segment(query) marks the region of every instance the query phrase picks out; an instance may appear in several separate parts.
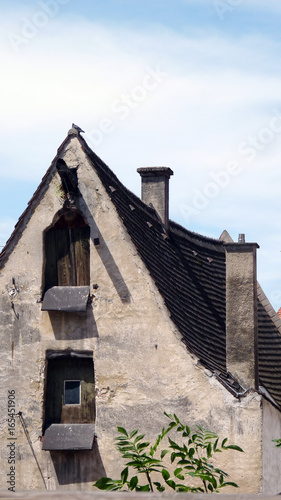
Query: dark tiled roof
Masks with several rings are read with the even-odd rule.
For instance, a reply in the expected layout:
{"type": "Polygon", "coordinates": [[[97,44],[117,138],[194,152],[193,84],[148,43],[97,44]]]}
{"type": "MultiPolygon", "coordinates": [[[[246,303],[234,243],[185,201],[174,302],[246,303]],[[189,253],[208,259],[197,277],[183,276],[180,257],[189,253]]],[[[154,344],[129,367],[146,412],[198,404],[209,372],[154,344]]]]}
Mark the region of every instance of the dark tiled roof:
{"type": "Polygon", "coordinates": [[[213,371],[233,388],[239,391],[243,389],[227,374],[226,365],[225,316],[225,251],[222,241],[209,238],[191,232],[170,220],[169,234],[167,234],[154,209],[146,205],[136,196],[125,188],[109,168],[91,150],[83,139],[79,137],[84,150],[94,167],[113,202],[131,238],[165,301],[170,313],[171,318],[182,334],[182,339],[190,351],[194,353],[203,363],[207,367],[213,371]]]}
{"type": "Polygon", "coordinates": [[[258,300],[258,343],[259,365],[259,384],[264,387],[277,405],[281,408],[281,341],[280,332],[276,324],[278,316],[272,309],[268,311],[268,302],[262,293],[261,296],[258,300]]]}
{"type": "MultiPolygon", "coordinates": [[[[115,175],[89,147],[82,137],[78,135],[82,148],[92,163],[139,253],[161,294],[170,313],[171,318],[181,333],[183,341],[187,348],[199,358],[203,365],[210,369],[227,388],[236,396],[244,390],[227,372],[226,365],[225,302],[225,253],[223,241],[205,237],[189,231],[174,222],[170,221],[168,235],[153,208],[146,205],[123,185],[115,175]]],[[[259,288],[260,292],[258,304],[259,364],[260,383],[265,389],[266,394],[281,410],[281,336],[276,315],[259,288]]],[[[16,227],[0,257],[0,266],[3,264],[22,231],[22,221],[30,217],[53,171],[57,157],[56,157],[16,227]]],[[[58,154],[67,141],[68,137],[59,149],[58,154]]]]}
{"type": "MultiPolygon", "coordinates": [[[[182,334],[182,339],[188,349],[196,355],[205,366],[215,373],[224,385],[235,395],[244,391],[226,370],[226,345],[225,322],[226,309],[225,292],[225,251],[223,241],[205,237],[189,231],[172,221],[169,225],[169,234],[167,234],[154,210],[143,203],[134,194],[127,190],[108,167],[93,153],[81,136],[80,142],[109,194],[134,243],[162,296],[169,310],[171,318],[182,334]]],[[[258,327],[259,341],[258,345],[260,381],[275,404],[281,408],[281,355],[277,363],[278,356],[281,351],[281,336],[278,328],[271,315],[265,309],[263,302],[258,300],[258,327]]]]}

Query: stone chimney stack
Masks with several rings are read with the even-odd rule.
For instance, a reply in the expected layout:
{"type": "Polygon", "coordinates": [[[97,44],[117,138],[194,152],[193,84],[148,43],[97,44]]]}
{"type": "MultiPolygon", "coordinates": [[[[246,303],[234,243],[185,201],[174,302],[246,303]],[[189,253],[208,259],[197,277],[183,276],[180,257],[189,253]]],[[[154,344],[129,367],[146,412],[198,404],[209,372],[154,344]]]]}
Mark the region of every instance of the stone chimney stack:
{"type": "Polygon", "coordinates": [[[142,179],[142,184],[141,197],[142,201],[148,205],[152,204],[160,217],[165,227],[168,228],[169,214],[169,180],[171,175],[173,175],[173,171],[168,167],[146,167],[137,169],[137,171],[140,175],[142,179]]]}
{"type": "Polygon", "coordinates": [[[257,327],[257,289],[256,266],[256,249],[260,247],[255,243],[245,243],[243,238],[239,238],[240,243],[225,243],[226,255],[226,360],[227,370],[237,379],[241,386],[245,389],[251,388],[258,389],[257,327]]]}

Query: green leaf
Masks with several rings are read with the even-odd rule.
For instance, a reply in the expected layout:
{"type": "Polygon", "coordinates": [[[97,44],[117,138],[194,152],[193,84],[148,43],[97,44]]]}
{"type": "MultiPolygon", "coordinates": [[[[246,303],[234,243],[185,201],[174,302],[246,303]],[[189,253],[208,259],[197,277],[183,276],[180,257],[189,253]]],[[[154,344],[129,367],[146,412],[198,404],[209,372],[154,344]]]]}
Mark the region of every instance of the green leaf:
{"type": "Polygon", "coordinates": [[[128,446],[132,447],[133,446],[131,442],[125,439],[123,440],[118,440],[117,445],[117,447],[124,448],[122,447],[128,446]]]}
{"type": "Polygon", "coordinates": [[[93,486],[94,486],[101,490],[111,490],[111,491],[120,489],[124,486],[123,485],[121,482],[121,481],[110,479],[112,478],[105,477],[103,477],[101,478],[95,482],[93,486]]]}
{"type": "Polygon", "coordinates": [[[129,483],[129,490],[131,490],[135,489],[138,483],[138,478],[139,477],[135,476],[133,477],[132,477],[129,483]]]}
{"type": "Polygon", "coordinates": [[[232,449],[237,451],[244,452],[242,448],[236,445],[229,445],[223,448],[226,449],[232,449]]]}
{"type": "Polygon", "coordinates": [[[169,473],[166,469],[162,469],[161,474],[162,472],[162,476],[166,482],[170,477],[170,474],[169,473]]]}
{"type": "Polygon", "coordinates": [[[150,442],[145,442],[137,444],[138,445],[136,447],[138,451],[144,450],[143,449],[148,447],[150,444],[150,442]]]}
{"type": "Polygon", "coordinates": [[[128,451],[134,451],[135,449],[133,445],[125,445],[123,446],[118,446],[118,450],[119,449],[121,453],[128,451]]]}
{"type": "Polygon", "coordinates": [[[179,423],[180,425],[180,422],[177,416],[176,415],[175,413],[174,415],[174,419],[178,425],[179,423]]]}
{"type": "Polygon", "coordinates": [[[141,486],[137,486],[136,490],[139,491],[150,491],[150,487],[148,483],[147,485],[141,486]]]}
{"type": "Polygon", "coordinates": [[[238,485],[236,483],[232,482],[224,482],[220,487],[228,486],[232,486],[238,488],[238,485]]]}
{"type": "Polygon", "coordinates": [[[165,487],[160,484],[162,483],[157,482],[153,482],[153,483],[157,488],[157,490],[161,492],[165,491],[165,487]]]}
{"type": "MultiPolygon", "coordinates": [[[[184,469],[189,470],[195,470],[195,465],[188,465],[184,467],[184,469]]],[[[179,464],[181,464],[180,461],[179,464]]]]}
{"type": "MultiPolygon", "coordinates": [[[[203,480],[206,481],[210,481],[210,476],[209,474],[201,473],[199,472],[198,474],[196,471],[193,477],[195,476],[199,477],[203,480]]],[[[191,476],[191,473],[190,474],[191,476]]]]}
{"type": "Polygon", "coordinates": [[[135,461],[130,461],[126,463],[127,466],[132,467],[137,469],[141,467],[143,467],[143,463],[139,460],[133,460],[135,461]]]}
{"type": "Polygon", "coordinates": [[[121,480],[123,484],[125,484],[128,478],[129,471],[127,466],[121,473],[121,480]]]}
{"type": "Polygon", "coordinates": [[[162,460],[166,454],[169,453],[169,450],[165,449],[161,451],[161,456],[160,454],[161,458],[162,460]]]}
{"type": "Polygon", "coordinates": [[[168,432],[173,428],[177,426],[177,423],[173,421],[171,423],[170,421],[168,428],[167,432],[168,432]]]}
{"type": "Polygon", "coordinates": [[[177,432],[183,432],[184,428],[184,426],[180,425],[182,426],[177,427],[176,431],[177,429],[177,432]]]}
{"type": "Polygon", "coordinates": [[[177,475],[181,473],[183,469],[181,468],[177,468],[176,470],[175,468],[174,475],[177,476],[179,476],[177,475]]]}
{"type": "Polygon", "coordinates": [[[224,447],[226,442],[227,442],[227,438],[225,438],[224,440],[223,438],[222,445],[220,446],[224,447]]]}
{"type": "Polygon", "coordinates": [[[173,416],[172,415],[165,412],[164,411],[164,415],[170,419],[173,420],[173,416]]]}
{"type": "Polygon", "coordinates": [[[167,480],[166,482],[168,485],[169,486],[174,490],[176,489],[176,483],[172,480],[167,480]]]}
{"type": "Polygon", "coordinates": [[[118,432],[122,434],[123,434],[128,437],[128,433],[127,432],[123,427],[117,427],[118,432]]]}
{"type": "Polygon", "coordinates": [[[214,487],[216,490],[217,486],[217,482],[214,476],[210,476],[208,480],[214,487]]]}
{"type": "Polygon", "coordinates": [[[168,438],[170,445],[170,447],[174,449],[181,450],[181,447],[175,442],[169,438],[168,438]]]}
{"type": "Polygon", "coordinates": [[[191,488],[187,486],[181,485],[177,485],[177,492],[187,492],[191,491],[192,488],[191,488]]]}
{"type": "Polygon", "coordinates": [[[136,439],[134,441],[135,444],[142,439],[144,439],[142,438],[146,435],[144,434],[140,434],[142,435],[138,435],[136,439]]]}
{"type": "Polygon", "coordinates": [[[138,433],[138,429],[136,429],[132,431],[130,435],[130,439],[131,439],[138,433]]]}

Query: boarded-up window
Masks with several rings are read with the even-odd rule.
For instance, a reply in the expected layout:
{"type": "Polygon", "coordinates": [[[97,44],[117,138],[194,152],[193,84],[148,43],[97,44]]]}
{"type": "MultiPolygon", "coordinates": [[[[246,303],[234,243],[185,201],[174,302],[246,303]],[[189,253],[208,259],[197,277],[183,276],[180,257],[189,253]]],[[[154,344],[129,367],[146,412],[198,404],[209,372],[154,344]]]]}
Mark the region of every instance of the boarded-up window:
{"type": "Polygon", "coordinates": [[[63,352],[47,353],[47,373],[45,399],[45,429],[52,424],[66,423],[94,423],[95,419],[95,400],[94,377],[94,368],[93,364],[92,353],[63,352]]]}
{"type": "Polygon", "coordinates": [[[54,286],[88,286],[90,283],[90,246],[89,242],[90,236],[90,228],[85,223],[82,217],[76,212],[70,215],[64,214],[52,228],[45,233],[45,291],[54,286]]]}

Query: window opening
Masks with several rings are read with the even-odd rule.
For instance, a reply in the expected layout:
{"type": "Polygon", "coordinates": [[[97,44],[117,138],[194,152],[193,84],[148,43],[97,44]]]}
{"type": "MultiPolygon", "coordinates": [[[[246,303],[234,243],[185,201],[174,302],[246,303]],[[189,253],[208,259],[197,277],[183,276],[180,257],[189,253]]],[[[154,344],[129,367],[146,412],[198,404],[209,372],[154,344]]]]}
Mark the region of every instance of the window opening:
{"type": "Polygon", "coordinates": [[[44,416],[44,433],[46,428],[53,424],[83,424],[94,423],[95,419],[95,393],[94,374],[93,355],[92,351],[47,351],[46,355],[47,363],[44,416]]]}
{"type": "Polygon", "coordinates": [[[44,242],[45,252],[45,281],[44,292],[55,286],[89,286],[90,282],[90,228],[85,222],[82,216],[74,209],[69,209],[63,213],[56,223],[45,234],[44,242]]]}

